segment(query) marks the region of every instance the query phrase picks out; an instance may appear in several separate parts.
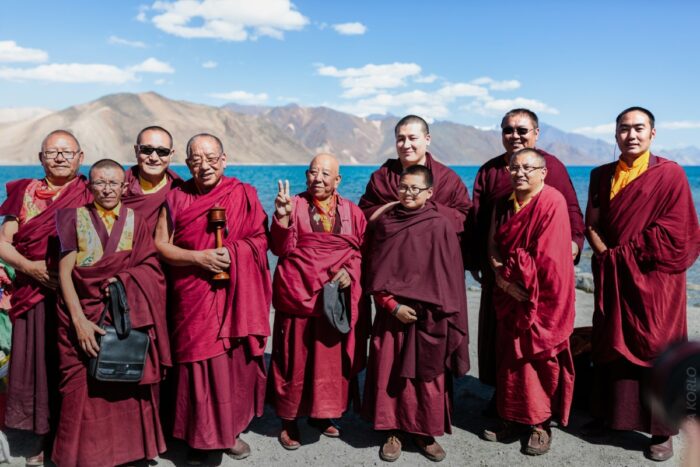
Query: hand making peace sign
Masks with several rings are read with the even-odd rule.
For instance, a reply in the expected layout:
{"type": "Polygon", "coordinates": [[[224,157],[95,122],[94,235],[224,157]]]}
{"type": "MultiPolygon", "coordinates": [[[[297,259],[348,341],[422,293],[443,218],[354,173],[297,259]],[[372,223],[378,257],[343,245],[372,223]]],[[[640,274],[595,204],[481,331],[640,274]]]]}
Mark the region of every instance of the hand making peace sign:
{"type": "Polygon", "coordinates": [[[292,199],[290,195],[290,190],[289,181],[285,180],[283,185],[282,180],[278,180],[278,193],[275,199],[275,215],[279,222],[283,220],[288,221],[289,216],[292,212],[292,199]]]}

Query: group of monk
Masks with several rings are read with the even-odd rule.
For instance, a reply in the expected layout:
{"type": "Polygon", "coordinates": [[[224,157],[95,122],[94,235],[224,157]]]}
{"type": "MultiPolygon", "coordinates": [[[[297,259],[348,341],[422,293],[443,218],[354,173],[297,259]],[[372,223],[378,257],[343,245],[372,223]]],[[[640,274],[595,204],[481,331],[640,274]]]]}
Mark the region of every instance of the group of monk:
{"type": "Polygon", "coordinates": [[[550,451],[553,424],[568,424],[575,379],[570,341],[575,319],[575,265],[580,259],[585,237],[592,248],[595,295],[591,345],[594,376],[590,420],[583,435],[600,437],[608,430],[636,430],[652,434],[644,455],[660,462],[673,456],[671,436],[676,433],[644,398],[651,365],[669,344],[686,339],[686,272],[700,253],[700,230],[688,181],[680,165],[649,152],[656,133],[653,113],[633,106],[616,117],[616,138],[621,157],[592,171],[585,220],[565,165],[536,146],[540,131],[536,114],[527,109],[511,109],[500,122],[504,152],[483,164],[475,178],[472,201],[462,179],[428,151],[432,139],[425,119],[409,114],[395,125],[396,155],[373,173],[358,206],[338,193],[341,177],[338,160],[331,154],[316,154],[306,172],[306,189],[293,196],[289,181],[279,180],[271,224],[253,186],[223,174],[228,162],[221,140],[213,134],[196,134],[186,144],[186,162],[192,178],[184,182],[169,167],[174,155],[172,134],[160,126],[145,127],[135,139],[135,165],[127,170],[110,158],[92,164],[87,179],[79,173],[84,154],[75,135],[62,129],[45,136],[38,156],[46,177],[9,182],[1,209],[0,258],[18,271],[10,308],[13,330],[6,426],[36,433],[41,441],[25,465],[38,466],[50,458],[58,467],[118,465],[155,458],[166,450],[166,433],[188,444],[188,465],[204,464],[213,449],[242,460],[252,452],[240,435],[268,401],[281,421],[278,442],[289,451],[301,447],[300,418],[329,438],[342,437],[341,417],[353,403],[386,438],[378,453],[382,461],[396,461],[410,440],[428,460],[441,461],[447,455],[436,438],[452,431],[453,379],[470,371],[465,270],[481,285],[478,338],[479,379],[496,390],[484,413],[498,419],[480,435],[487,442],[508,442],[526,437],[523,453],[538,456],[550,451]],[[140,383],[99,381],[88,374],[89,360],[98,356],[103,328],[98,324],[110,283],[120,282],[126,292],[132,326],[151,337],[140,383]],[[271,281],[268,248],[279,258],[271,281]],[[268,368],[264,358],[268,336],[273,335],[268,368]],[[358,376],[365,372],[362,397],[358,376]]]}

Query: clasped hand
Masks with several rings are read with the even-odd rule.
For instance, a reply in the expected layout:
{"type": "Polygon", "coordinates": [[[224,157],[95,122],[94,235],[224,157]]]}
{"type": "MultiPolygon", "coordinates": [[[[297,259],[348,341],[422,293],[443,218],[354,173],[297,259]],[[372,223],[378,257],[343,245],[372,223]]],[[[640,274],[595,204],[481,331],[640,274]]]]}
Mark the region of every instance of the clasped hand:
{"type": "Polygon", "coordinates": [[[214,273],[219,273],[229,268],[231,261],[228,249],[222,246],[221,248],[202,250],[198,252],[197,261],[199,266],[214,273]]]}

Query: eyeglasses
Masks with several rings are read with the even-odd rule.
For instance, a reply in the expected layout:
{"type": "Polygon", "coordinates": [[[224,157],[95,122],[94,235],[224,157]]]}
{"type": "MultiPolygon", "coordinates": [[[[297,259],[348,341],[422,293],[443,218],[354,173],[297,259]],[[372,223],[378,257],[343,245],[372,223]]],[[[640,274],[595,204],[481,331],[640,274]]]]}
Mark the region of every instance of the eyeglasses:
{"type": "Polygon", "coordinates": [[[528,134],[529,132],[534,131],[534,128],[528,129],[529,128],[520,127],[516,128],[508,126],[502,128],[502,133],[505,135],[510,135],[514,133],[516,133],[520,136],[524,136],[528,134]]]}
{"type": "Polygon", "coordinates": [[[123,182],[108,181],[104,181],[101,180],[97,181],[91,182],[91,185],[96,188],[100,190],[102,190],[107,187],[111,190],[114,191],[123,186],[123,182]]]}
{"type": "Polygon", "coordinates": [[[172,153],[172,149],[167,148],[163,147],[154,147],[146,145],[138,145],[139,153],[149,156],[156,152],[159,158],[164,158],[168,156],[172,153]]]}
{"type": "Polygon", "coordinates": [[[414,196],[419,194],[424,191],[429,189],[431,187],[425,187],[409,186],[401,184],[400,184],[398,188],[399,193],[406,194],[414,195],[414,196]]]}
{"type": "Polygon", "coordinates": [[[533,172],[536,170],[544,168],[544,166],[531,167],[529,166],[509,166],[508,168],[511,174],[516,174],[521,170],[527,176],[528,176],[533,172]]]}
{"type": "Polygon", "coordinates": [[[201,167],[205,160],[210,166],[215,166],[220,160],[223,154],[213,155],[215,154],[209,154],[204,157],[198,156],[192,156],[188,158],[189,165],[195,168],[201,167]]]}
{"type": "Polygon", "coordinates": [[[43,151],[44,158],[47,160],[52,160],[57,158],[60,153],[64,159],[69,161],[73,159],[80,151],[66,150],[61,150],[52,149],[43,151]]]}

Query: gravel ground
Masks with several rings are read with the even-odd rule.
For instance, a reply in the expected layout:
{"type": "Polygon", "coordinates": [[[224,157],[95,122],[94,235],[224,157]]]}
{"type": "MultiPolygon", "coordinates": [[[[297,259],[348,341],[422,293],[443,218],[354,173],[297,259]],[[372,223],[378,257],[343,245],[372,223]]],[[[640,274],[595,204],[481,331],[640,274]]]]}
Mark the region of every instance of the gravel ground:
{"type": "MultiPolygon", "coordinates": [[[[470,374],[456,381],[453,420],[453,433],[438,439],[448,454],[442,465],[495,466],[526,465],[531,466],[628,466],[659,465],[645,459],[641,452],[647,440],[647,435],[633,432],[618,432],[594,444],[581,438],[578,432],[580,426],[590,420],[586,415],[575,410],[571,417],[570,425],[564,429],[554,428],[552,450],[542,457],[531,457],[521,454],[520,449],[526,439],[510,444],[489,443],[481,440],[478,435],[484,427],[494,422],[481,416],[481,412],[491,395],[491,389],[478,381],[476,367],[470,374]]],[[[332,439],[320,436],[319,432],[300,421],[302,448],[292,452],[285,451],[279,444],[276,438],[279,428],[279,422],[267,406],[263,418],[255,419],[242,437],[251,445],[253,455],[242,461],[235,461],[220,453],[212,453],[209,457],[209,465],[306,466],[310,465],[333,466],[383,465],[377,454],[383,440],[382,434],[374,432],[369,424],[353,413],[349,413],[340,421],[343,432],[341,439],[332,439]]],[[[479,292],[471,289],[468,293],[469,300],[470,352],[472,364],[476,366],[476,334],[478,315],[479,292]]],[[[172,440],[166,453],[149,464],[162,466],[185,465],[186,446],[180,441],[172,440]]],[[[32,438],[18,432],[9,432],[8,436],[13,457],[10,465],[24,465],[22,457],[31,449],[32,438]]],[[[593,305],[592,295],[578,290],[576,327],[590,325],[593,305]]],[[[396,465],[432,465],[409,441],[396,465]]],[[[688,326],[691,339],[700,339],[700,308],[690,307],[688,311],[688,326]]],[[[662,465],[680,465],[682,446],[682,435],[674,439],[675,456],[662,465]]]]}

